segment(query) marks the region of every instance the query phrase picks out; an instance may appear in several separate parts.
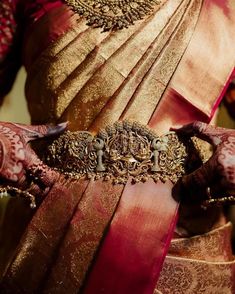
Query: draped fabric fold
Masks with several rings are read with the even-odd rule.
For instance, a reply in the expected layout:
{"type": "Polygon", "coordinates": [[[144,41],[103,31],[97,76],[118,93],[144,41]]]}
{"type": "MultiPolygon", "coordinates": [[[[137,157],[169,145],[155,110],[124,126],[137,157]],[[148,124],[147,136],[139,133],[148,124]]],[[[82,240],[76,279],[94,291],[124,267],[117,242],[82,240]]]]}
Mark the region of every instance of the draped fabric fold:
{"type": "MultiPolygon", "coordinates": [[[[29,76],[26,88],[26,93],[31,93],[28,95],[30,109],[34,122],[38,122],[37,114],[41,113],[40,107],[45,107],[46,102],[48,106],[48,114],[52,117],[44,117],[45,120],[51,119],[70,120],[70,129],[81,130],[90,128],[94,131],[103,126],[122,118],[136,118],[137,114],[143,107],[143,101],[148,102],[139,120],[146,125],[166,88],[190,40],[199,15],[202,1],[175,0],[168,1],[158,10],[145,20],[125,30],[113,33],[101,33],[96,29],[92,29],[85,26],[85,20],[79,20],[74,29],[65,34],[63,38],[65,45],[57,49],[62,43],[55,43],[52,50],[56,53],[53,57],[49,54],[50,62],[43,61],[48,67],[41,67],[37,74],[29,76]],[[35,95],[31,94],[39,78],[46,81],[35,95]],[[170,59],[172,66],[165,66],[170,59]],[[30,102],[35,100],[39,101],[37,105],[30,102]]],[[[42,62],[43,57],[34,63],[30,71],[33,72],[42,62]]],[[[38,118],[42,123],[42,116],[38,118]]]]}
{"type": "Polygon", "coordinates": [[[231,235],[231,222],[206,234],[189,238],[185,238],[172,240],[157,286],[154,293],[170,294],[175,292],[187,294],[196,293],[200,294],[205,292],[210,293],[234,293],[235,289],[235,282],[234,278],[235,272],[235,264],[230,245],[231,235]]]}
{"type": "Polygon", "coordinates": [[[155,183],[151,180],[145,183],[139,183],[134,185],[129,182],[126,186],[119,205],[98,255],[85,287],[84,293],[153,293],[157,281],[161,270],[162,264],[174,230],[178,205],[171,197],[171,184],[155,183]]]}
{"type": "Polygon", "coordinates": [[[119,185],[113,186],[110,182],[97,181],[99,182],[91,181],[79,204],[78,205],[75,213],[71,220],[65,236],[58,253],[58,256],[51,269],[47,274],[45,286],[42,287],[42,292],[49,293],[55,293],[59,292],[76,293],[81,287],[83,285],[86,274],[93,260],[100,242],[114,213],[122,193],[123,185],[119,185]],[[58,282],[63,281],[62,284],[58,282]]]}
{"type": "Polygon", "coordinates": [[[42,203],[33,218],[25,232],[21,240],[10,268],[5,274],[4,280],[1,283],[1,291],[8,293],[32,293],[39,290],[50,266],[56,257],[58,248],[67,230],[68,225],[85,190],[89,182],[85,181],[78,183],[72,180],[66,180],[62,177],[54,186],[42,203]]]}
{"type": "Polygon", "coordinates": [[[183,97],[187,99],[189,103],[193,105],[198,109],[204,112],[210,119],[215,110],[218,106],[218,100],[221,100],[228,81],[233,71],[235,63],[235,56],[233,46],[229,45],[234,37],[234,23],[235,19],[234,10],[234,1],[230,0],[226,1],[216,1],[204,0],[203,9],[197,26],[195,32],[178,69],[178,73],[172,81],[172,87],[183,97]]]}

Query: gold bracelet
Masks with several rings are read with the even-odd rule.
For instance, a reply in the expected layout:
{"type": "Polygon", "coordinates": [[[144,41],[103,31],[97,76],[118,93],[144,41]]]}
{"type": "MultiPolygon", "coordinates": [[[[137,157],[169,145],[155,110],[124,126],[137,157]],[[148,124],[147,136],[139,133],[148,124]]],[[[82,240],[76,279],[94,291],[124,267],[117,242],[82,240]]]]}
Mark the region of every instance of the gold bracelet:
{"type": "Polygon", "coordinates": [[[26,199],[30,201],[30,206],[32,209],[36,208],[36,205],[35,196],[34,196],[30,193],[27,191],[23,191],[18,188],[10,186],[5,186],[7,187],[0,187],[0,198],[7,197],[7,196],[16,197],[21,197],[26,199]]]}
{"type": "Polygon", "coordinates": [[[204,201],[203,202],[201,206],[203,209],[207,209],[208,207],[215,206],[220,206],[228,204],[235,204],[235,197],[231,195],[218,198],[212,198],[210,191],[210,187],[207,187],[207,191],[208,199],[204,201]]]}

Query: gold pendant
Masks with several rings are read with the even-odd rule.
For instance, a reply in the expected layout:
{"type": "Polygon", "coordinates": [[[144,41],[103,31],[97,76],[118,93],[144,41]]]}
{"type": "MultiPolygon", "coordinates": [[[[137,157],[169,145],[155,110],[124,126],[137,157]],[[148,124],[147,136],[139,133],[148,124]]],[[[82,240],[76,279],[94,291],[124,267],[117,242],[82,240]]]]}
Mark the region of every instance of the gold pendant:
{"type": "Polygon", "coordinates": [[[87,19],[87,25],[95,27],[103,28],[103,31],[116,30],[127,28],[131,25],[133,25],[135,21],[142,19],[148,15],[156,8],[160,7],[163,1],[155,0],[64,0],[66,4],[70,6],[72,10],[87,19]]]}

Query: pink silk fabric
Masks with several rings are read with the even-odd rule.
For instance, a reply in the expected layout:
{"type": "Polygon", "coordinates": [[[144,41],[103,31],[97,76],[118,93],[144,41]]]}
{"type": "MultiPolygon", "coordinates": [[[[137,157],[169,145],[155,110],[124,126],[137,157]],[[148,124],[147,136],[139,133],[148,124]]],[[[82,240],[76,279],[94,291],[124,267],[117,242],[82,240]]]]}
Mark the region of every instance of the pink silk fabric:
{"type": "Polygon", "coordinates": [[[229,84],[234,74],[235,60],[235,56],[233,44],[234,36],[235,17],[234,13],[235,5],[234,1],[230,0],[226,1],[218,0],[205,0],[201,14],[195,31],[192,39],[165,94],[149,123],[150,127],[155,127],[159,133],[164,133],[168,131],[171,126],[185,124],[197,120],[208,122],[210,121],[229,84]]]}
{"type": "Polygon", "coordinates": [[[172,183],[164,184],[160,182],[156,184],[151,180],[146,183],[139,183],[134,185],[129,182],[126,186],[119,205],[107,235],[100,250],[93,270],[92,270],[85,287],[84,293],[116,293],[153,293],[158,278],[160,273],[167,249],[170,243],[177,218],[177,204],[169,195],[171,192],[172,183]]]}

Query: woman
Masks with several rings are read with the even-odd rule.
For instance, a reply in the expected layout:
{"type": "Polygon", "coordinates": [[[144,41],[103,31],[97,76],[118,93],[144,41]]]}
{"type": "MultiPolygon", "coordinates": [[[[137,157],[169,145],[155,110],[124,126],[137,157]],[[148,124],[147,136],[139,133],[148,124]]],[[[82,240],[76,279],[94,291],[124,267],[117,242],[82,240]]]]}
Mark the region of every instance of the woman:
{"type": "Polygon", "coordinates": [[[208,293],[234,293],[234,261],[229,242],[231,227],[226,222],[221,209],[212,205],[233,200],[234,190],[234,132],[230,130],[216,129],[203,123],[192,123],[178,130],[182,142],[173,132],[159,137],[171,128],[198,120],[209,122],[232,75],[235,59],[232,47],[235,18],[233,1],[204,0],[132,1],[35,1],[19,1],[4,1],[0,8],[4,19],[1,57],[2,63],[2,94],[7,92],[19,64],[15,48],[22,48],[22,61],[27,70],[26,95],[33,124],[56,123],[69,121],[68,129],[79,133],[66,133],[52,142],[49,148],[48,162],[67,174],[69,178],[49,168],[39,160],[27,144],[31,140],[57,134],[64,130],[64,123],[54,127],[39,126],[31,127],[2,123],[2,136],[4,167],[1,174],[9,186],[1,191],[28,197],[34,207],[34,195],[38,207],[13,254],[9,255],[1,283],[2,293],[75,293],[79,291],[90,293],[208,293]],[[213,144],[215,151],[210,160],[198,169],[198,160],[194,160],[195,149],[189,138],[193,134],[213,144]],[[181,199],[178,224],[175,230],[178,212],[178,203],[172,197],[172,186],[180,178],[178,185],[174,187],[175,196],[181,199]],[[221,39],[225,48],[221,49],[221,39]]]}

